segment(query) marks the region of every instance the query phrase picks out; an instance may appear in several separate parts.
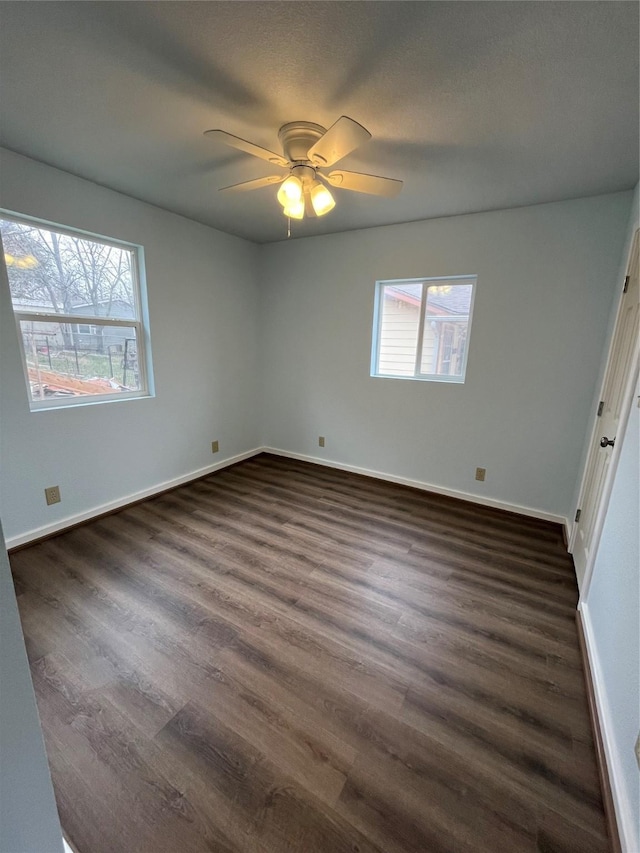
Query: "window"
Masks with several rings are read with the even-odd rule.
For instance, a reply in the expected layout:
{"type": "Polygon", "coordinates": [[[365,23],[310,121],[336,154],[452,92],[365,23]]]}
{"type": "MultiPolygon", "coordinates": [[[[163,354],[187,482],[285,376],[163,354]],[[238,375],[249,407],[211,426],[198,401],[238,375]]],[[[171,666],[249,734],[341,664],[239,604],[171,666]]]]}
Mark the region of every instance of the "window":
{"type": "Polygon", "coordinates": [[[22,349],[24,369],[31,409],[50,408],[79,403],[148,396],[148,334],[143,323],[139,247],[105,240],[84,233],[63,230],[31,220],[0,214],[0,231],[13,308],[22,349]]]}
{"type": "Polygon", "coordinates": [[[74,324],[71,329],[77,334],[83,334],[87,335],[92,334],[97,334],[97,327],[93,325],[87,324],[74,324]]]}
{"type": "Polygon", "coordinates": [[[376,283],[371,376],[455,382],[462,383],[465,377],[473,303],[476,281],[476,276],[457,276],[449,278],[436,278],[416,280],[380,281],[376,283]]]}

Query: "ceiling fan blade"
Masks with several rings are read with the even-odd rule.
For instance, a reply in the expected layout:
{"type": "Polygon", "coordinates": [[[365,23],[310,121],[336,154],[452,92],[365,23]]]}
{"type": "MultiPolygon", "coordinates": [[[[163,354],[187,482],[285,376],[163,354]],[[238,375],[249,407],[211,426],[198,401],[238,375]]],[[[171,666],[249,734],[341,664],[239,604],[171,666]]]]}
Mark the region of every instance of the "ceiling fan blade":
{"type": "Polygon", "coordinates": [[[389,178],[341,170],[332,172],[328,175],[320,175],[332,186],[357,192],[382,196],[390,198],[398,195],[402,188],[403,181],[389,178]]]}
{"type": "Polygon", "coordinates": [[[286,174],[284,175],[275,175],[266,177],[243,182],[220,188],[219,191],[246,191],[256,189],[270,185],[282,183],[287,176],[286,174]]]}
{"type": "Polygon", "coordinates": [[[341,116],[309,150],[307,156],[316,166],[330,166],[370,139],[371,135],[363,126],[347,116],[341,116]]]}
{"type": "Polygon", "coordinates": [[[266,160],[272,164],[287,167],[289,164],[288,160],[283,156],[223,131],[218,129],[213,129],[204,132],[205,136],[259,158],[266,160]]]}

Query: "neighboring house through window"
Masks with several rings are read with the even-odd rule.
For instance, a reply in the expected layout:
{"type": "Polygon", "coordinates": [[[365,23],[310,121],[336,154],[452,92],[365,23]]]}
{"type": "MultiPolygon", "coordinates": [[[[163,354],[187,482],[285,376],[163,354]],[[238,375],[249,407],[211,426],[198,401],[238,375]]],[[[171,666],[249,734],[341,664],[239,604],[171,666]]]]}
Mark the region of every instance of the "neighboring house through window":
{"type": "Polygon", "coordinates": [[[0,214],[0,232],[14,313],[17,324],[30,405],[33,410],[87,402],[149,396],[149,346],[141,281],[141,252],[139,247],[52,226],[29,219],[0,214]]]}
{"type": "Polygon", "coordinates": [[[371,376],[455,382],[464,382],[466,369],[471,321],[476,282],[476,276],[457,276],[449,278],[435,278],[414,280],[380,281],[376,283],[371,372],[371,376]]]}

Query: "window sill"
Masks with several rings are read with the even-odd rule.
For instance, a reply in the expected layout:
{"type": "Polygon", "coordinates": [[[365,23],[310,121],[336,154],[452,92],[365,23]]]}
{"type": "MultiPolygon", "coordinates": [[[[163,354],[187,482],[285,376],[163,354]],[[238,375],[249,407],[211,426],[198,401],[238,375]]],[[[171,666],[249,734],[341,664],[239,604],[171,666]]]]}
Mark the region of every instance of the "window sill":
{"type": "Polygon", "coordinates": [[[29,407],[31,412],[42,412],[57,411],[82,407],[127,402],[134,400],[141,400],[154,398],[156,394],[145,391],[125,395],[109,396],[101,397],[97,399],[93,397],[87,398],[66,398],[58,399],[54,402],[45,401],[39,402],[30,402],[29,407]]]}
{"type": "Polygon", "coordinates": [[[448,384],[461,385],[465,383],[465,377],[438,376],[434,375],[422,376],[405,376],[388,374],[370,373],[371,378],[389,379],[396,380],[405,380],[423,382],[445,383],[448,384]]]}

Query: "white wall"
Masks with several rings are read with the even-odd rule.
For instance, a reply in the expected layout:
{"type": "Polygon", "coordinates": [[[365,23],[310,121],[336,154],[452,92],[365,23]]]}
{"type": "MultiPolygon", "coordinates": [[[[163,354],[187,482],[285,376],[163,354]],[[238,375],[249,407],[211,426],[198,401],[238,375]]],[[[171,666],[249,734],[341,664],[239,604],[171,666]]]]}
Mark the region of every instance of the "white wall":
{"type": "Polygon", "coordinates": [[[267,245],[260,248],[263,370],[263,444],[419,481],[565,517],[570,514],[594,384],[599,367],[632,193],[621,193],[593,198],[407,224],[267,245]],[[369,377],[374,281],[381,279],[477,274],[478,280],[466,383],[461,385],[369,377]],[[475,466],[487,467],[486,483],[474,481],[475,466]],[[327,437],[324,451],[317,447],[318,434],[327,437]]]}
{"type": "MultiPolygon", "coordinates": [[[[625,434],[618,437],[622,445],[603,529],[596,556],[587,598],[582,607],[599,702],[619,823],[628,853],[636,853],[640,848],[640,772],[634,756],[634,745],[640,729],[640,410],[640,383],[632,403],[625,434]]],[[[640,219],[638,188],[636,188],[625,248],[621,255],[622,275],[626,267],[632,238],[640,219]]]]}
{"type": "Polygon", "coordinates": [[[0,150],[0,207],[144,246],[156,394],[154,398],[36,412],[29,411],[6,279],[0,283],[0,512],[9,546],[22,534],[122,499],[251,449],[258,444],[256,389],[258,309],[257,299],[256,246],[7,151],[0,150]],[[63,502],[47,508],[43,488],[59,483],[63,502]],[[220,440],[220,454],[211,456],[211,440],[220,440]]]}
{"type": "Polygon", "coordinates": [[[2,531],[0,525],[0,685],[0,853],[63,853],[62,836],[44,746],[14,592],[2,531]]]}

